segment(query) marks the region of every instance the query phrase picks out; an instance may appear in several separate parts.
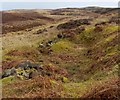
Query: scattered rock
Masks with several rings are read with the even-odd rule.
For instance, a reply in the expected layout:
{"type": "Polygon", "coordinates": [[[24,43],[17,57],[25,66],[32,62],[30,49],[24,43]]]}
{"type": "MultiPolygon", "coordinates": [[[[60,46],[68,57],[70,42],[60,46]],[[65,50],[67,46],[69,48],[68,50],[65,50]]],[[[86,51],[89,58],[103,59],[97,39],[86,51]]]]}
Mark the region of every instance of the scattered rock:
{"type": "Polygon", "coordinates": [[[23,76],[27,79],[29,79],[29,75],[30,73],[24,71],[22,75],[23,76]]]}
{"type": "Polygon", "coordinates": [[[25,61],[21,63],[16,66],[16,68],[20,68],[25,70],[33,68],[37,70],[41,67],[37,64],[32,63],[29,61],[25,61]]]}
{"type": "Polygon", "coordinates": [[[26,69],[31,67],[31,62],[29,61],[26,61],[22,62],[16,66],[16,68],[20,68],[26,70],[26,69]]]}
{"type": "Polygon", "coordinates": [[[44,48],[46,46],[42,43],[40,43],[38,47],[40,48],[44,48]]]}
{"type": "Polygon", "coordinates": [[[38,73],[32,72],[30,72],[29,75],[29,79],[33,78],[38,75],[36,74],[38,73]]]}
{"type": "Polygon", "coordinates": [[[40,48],[39,49],[40,52],[44,54],[49,54],[53,51],[52,50],[48,45],[48,47],[40,48]]]}
{"type": "Polygon", "coordinates": [[[52,40],[51,40],[47,42],[46,45],[47,46],[51,46],[53,42],[52,40]]]}
{"type": "Polygon", "coordinates": [[[50,54],[52,51],[51,46],[53,43],[54,42],[55,44],[55,40],[48,40],[50,41],[40,43],[40,45],[38,47],[39,51],[44,54],[50,54]]]}
{"type": "Polygon", "coordinates": [[[16,68],[6,69],[4,70],[1,76],[1,78],[8,77],[12,75],[16,75],[21,78],[25,77],[25,79],[29,79],[35,76],[37,72],[38,71],[42,71],[43,69],[43,67],[37,64],[31,63],[31,62],[27,60],[27,61],[22,62],[15,67],[16,68]]]}
{"type": "Polygon", "coordinates": [[[16,74],[16,70],[13,66],[13,68],[11,68],[11,75],[15,75],[16,74]]]}
{"type": "Polygon", "coordinates": [[[25,72],[25,70],[22,75],[23,76],[27,79],[30,79],[36,76],[38,74],[35,72],[31,72],[33,71],[29,72],[25,72]]]}
{"type": "Polygon", "coordinates": [[[15,68],[11,68],[13,69],[8,69],[4,70],[4,72],[2,74],[2,78],[8,77],[9,76],[17,74],[16,73],[16,72],[15,68]]]}

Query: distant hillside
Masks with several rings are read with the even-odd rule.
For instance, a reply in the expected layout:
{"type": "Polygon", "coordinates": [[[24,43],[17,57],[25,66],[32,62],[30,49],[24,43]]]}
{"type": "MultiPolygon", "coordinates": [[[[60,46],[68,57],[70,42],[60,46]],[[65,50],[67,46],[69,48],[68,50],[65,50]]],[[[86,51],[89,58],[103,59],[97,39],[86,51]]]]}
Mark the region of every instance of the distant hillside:
{"type": "Polygon", "coordinates": [[[120,8],[108,8],[96,7],[85,7],[87,8],[83,8],[83,10],[88,10],[95,13],[103,14],[113,12],[118,12],[119,9],[120,11],[120,8]]]}
{"type": "Polygon", "coordinates": [[[20,21],[30,20],[41,19],[51,21],[55,20],[53,19],[40,14],[37,12],[32,11],[28,11],[24,12],[24,9],[23,11],[19,11],[15,12],[15,11],[11,13],[12,12],[8,13],[10,12],[4,12],[3,10],[2,14],[3,18],[2,21],[3,19],[3,23],[7,23],[5,22],[9,23],[7,22],[20,21]]]}
{"type": "Polygon", "coordinates": [[[78,17],[76,16],[95,18],[102,15],[99,14],[115,13],[113,12],[117,13],[119,9],[120,8],[109,8],[93,7],[87,7],[85,8],[66,8],[51,10],[52,9],[46,10],[40,10],[36,9],[32,10],[13,10],[0,12],[1,14],[2,12],[3,31],[3,33],[12,32],[14,32],[18,30],[18,29],[21,30],[33,27],[34,26],[44,25],[45,24],[50,22],[54,22],[58,15],[60,16],[64,16],[63,15],[67,17],[75,16],[78,17]],[[56,18],[53,18],[52,15],[55,17],[56,15],[56,18]],[[27,22],[27,26],[26,24],[27,22]],[[5,27],[5,31],[4,29],[5,27]]]}
{"type": "Polygon", "coordinates": [[[16,31],[25,29],[30,28],[41,25],[43,25],[48,22],[52,22],[55,20],[52,18],[50,18],[46,16],[40,14],[40,13],[33,11],[35,10],[31,11],[26,11],[22,10],[24,11],[20,10],[16,10],[12,11],[8,12],[10,11],[3,11],[2,14],[3,18],[2,16],[3,28],[3,33],[11,32],[15,32],[16,31]]]}

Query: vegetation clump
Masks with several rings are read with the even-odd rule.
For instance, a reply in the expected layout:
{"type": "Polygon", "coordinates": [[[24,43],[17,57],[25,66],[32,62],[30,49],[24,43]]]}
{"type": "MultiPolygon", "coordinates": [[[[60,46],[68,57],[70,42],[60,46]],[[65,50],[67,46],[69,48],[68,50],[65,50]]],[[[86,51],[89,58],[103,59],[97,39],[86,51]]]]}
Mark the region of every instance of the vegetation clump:
{"type": "Polygon", "coordinates": [[[69,22],[58,25],[57,28],[57,29],[61,30],[59,29],[70,29],[83,25],[90,25],[89,19],[81,19],[77,20],[70,20],[69,22]]]}

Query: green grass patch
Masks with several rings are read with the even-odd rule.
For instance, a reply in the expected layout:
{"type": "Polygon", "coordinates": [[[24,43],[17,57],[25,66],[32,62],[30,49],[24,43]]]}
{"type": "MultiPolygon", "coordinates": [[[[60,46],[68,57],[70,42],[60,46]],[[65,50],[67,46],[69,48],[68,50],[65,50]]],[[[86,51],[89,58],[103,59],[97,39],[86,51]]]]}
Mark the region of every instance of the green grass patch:
{"type": "Polygon", "coordinates": [[[10,77],[6,77],[2,79],[1,80],[3,84],[6,84],[12,82],[16,81],[15,80],[15,77],[13,76],[8,76],[10,77]]]}
{"type": "Polygon", "coordinates": [[[117,34],[114,34],[107,37],[108,38],[103,38],[101,41],[96,44],[96,46],[99,46],[104,45],[109,42],[111,42],[115,37],[116,39],[117,34]]]}
{"type": "Polygon", "coordinates": [[[99,31],[99,33],[94,32],[94,28],[96,27],[91,26],[93,27],[90,27],[88,28],[79,35],[80,41],[81,42],[83,42],[81,43],[87,46],[91,46],[96,42],[100,40],[102,35],[99,31]]]}
{"type": "Polygon", "coordinates": [[[107,47],[106,51],[105,49],[106,55],[107,56],[111,56],[117,53],[118,53],[118,45],[114,46],[113,48],[113,46],[109,47],[107,47]]]}
{"type": "MultiPolygon", "coordinates": [[[[67,83],[63,85],[64,89],[64,91],[68,96],[69,94],[69,97],[77,98],[81,96],[86,92],[87,88],[86,84],[82,83],[67,83]]],[[[66,96],[66,95],[65,94],[65,96],[66,96]]]]}
{"type": "Polygon", "coordinates": [[[2,60],[18,60],[24,58],[21,56],[14,56],[4,55],[2,60]]]}
{"type": "Polygon", "coordinates": [[[118,30],[118,26],[114,25],[108,25],[110,26],[106,26],[102,29],[104,29],[102,33],[105,34],[109,34],[110,33],[118,30]]]}
{"type": "Polygon", "coordinates": [[[54,52],[67,51],[68,52],[73,50],[73,48],[74,44],[68,40],[64,39],[62,40],[61,40],[58,42],[52,45],[52,47],[51,47],[54,52]]]}

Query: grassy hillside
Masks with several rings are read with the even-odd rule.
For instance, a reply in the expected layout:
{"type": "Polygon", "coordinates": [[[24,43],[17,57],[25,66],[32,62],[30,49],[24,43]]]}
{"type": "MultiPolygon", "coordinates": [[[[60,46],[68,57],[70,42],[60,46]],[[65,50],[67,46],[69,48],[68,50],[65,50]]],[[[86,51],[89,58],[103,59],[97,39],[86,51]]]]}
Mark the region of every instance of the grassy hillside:
{"type": "Polygon", "coordinates": [[[1,80],[3,87],[3,98],[94,98],[119,99],[118,91],[120,90],[119,86],[118,88],[119,80],[118,73],[120,61],[119,55],[118,34],[119,30],[117,12],[118,9],[110,9],[100,8],[95,7],[91,8],[84,8],[80,9],[76,8],[68,8],[52,10],[35,10],[29,11],[21,10],[7,11],[3,12],[3,23],[2,46],[3,56],[2,63],[2,67],[3,71],[1,80]],[[9,13],[10,17],[6,18],[9,13]],[[102,9],[100,13],[98,12],[102,9]]]}

